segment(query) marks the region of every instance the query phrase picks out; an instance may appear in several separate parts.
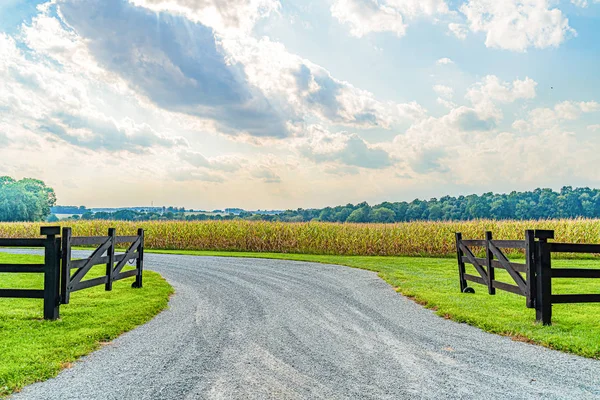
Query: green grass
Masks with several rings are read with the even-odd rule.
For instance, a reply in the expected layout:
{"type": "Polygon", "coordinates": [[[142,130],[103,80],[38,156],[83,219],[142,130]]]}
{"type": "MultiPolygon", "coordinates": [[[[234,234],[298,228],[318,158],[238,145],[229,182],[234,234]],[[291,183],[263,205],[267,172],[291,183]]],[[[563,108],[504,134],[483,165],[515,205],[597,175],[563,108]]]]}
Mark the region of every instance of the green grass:
{"type": "MultiPolygon", "coordinates": [[[[61,319],[53,322],[43,320],[43,300],[33,299],[0,299],[0,397],[4,397],[28,384],[55,376],[61,369],[67,367],[78,358],[98,348],[104,343],[116,338],[118,335],[146,322],[167,306],[169,296],[174,290],[157,272],[144,271],[144,288],[133,290],[130,286],[134,278],[130,278],[115,282],[112,292],[105,292],[103,286],[91,288],[73,293],[69,304],[60,307],[61,319]]],[[[0,288],[43,288],[43,274],[0,274],[0,288]]],[[[0,263],[43,263],[43,256],[0,254],[0,263]]],[[[98,266],[90,272],[89,277],[98,276],[104,272],[104,266],[98,266]]]]}
{"type": "MultiPolygon", "coordinates": [[[[528,341],[559,350],[587,357],[600,359],[600,304],[558,304],[553,306],[553,326],[543,326],[535,322],[535,310],[525,308],[525,297],[498,290],[495,296],[487,295],[487,287],[476,284],[469,284],[476,290],[476,294],[463,294],[459,292],[456,259],[403,257],[353,256],[337,256],[294,254],[195,251],[156,251],[163,253],[211,256],[250,257],[295,260],[344,265],[377,272],[379,276],[395,288],[399,292],[432,309],[440,316],[475,326],[489,332],[510,336],[517,340],[528,341]]],[[[553,293],[600,293],[600,279],[553,279],[553,293]]],[[[553,260],[553,267],[600,268],[600,260],[553,260]]],[[[504,270],[496,270],[496,279],[511,283],[510,277],[504,270]]],[[[474,270],[468,268],[469,273],[476,274],[474,270]]]]}

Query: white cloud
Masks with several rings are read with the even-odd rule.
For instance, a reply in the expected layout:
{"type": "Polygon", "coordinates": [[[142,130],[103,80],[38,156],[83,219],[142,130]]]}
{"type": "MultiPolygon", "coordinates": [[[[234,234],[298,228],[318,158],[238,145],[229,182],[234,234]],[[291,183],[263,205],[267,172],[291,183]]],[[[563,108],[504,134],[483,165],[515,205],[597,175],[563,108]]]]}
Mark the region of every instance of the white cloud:
{"type": "Polygon", "coordinates": [[[404,23],[402,14],[390,7],[384,5],[380,5],[373,1],[367,0],[336,0],[331,8],[332,15],[342,23],[350,25],[350,32],[353,36],[360,37],[373,32],[391,32],[400,37],[405,35],[406,27],[404,23]]]}
{"type": "Polygon", "coordinates": [[[405,162],[414,173],[422,175],[436,174],[448,172],[444,160],[447,156],[447,151],[451,152],[456,144],[462,142],[464,136],[476,129],[476,125],[471,124],[467,127],[462,121],[465,115],[473,114],[474,110],[464,107],[451,109],[446,115],[438,118],[429,117],[412,125],[407,131],[395,137],[392,144],[391,151],[394,157],[405,162]]]}
{"type": "Polygon", "coordinates": [[[212,170],[216,170],[226,172],[237,172],[241,167],[242,163],[247,162],[237,157],[227,156],[216,157],[208,158],[199,152],[186,150],[179,153],[179,158],[196,167],[204,168],[212,170]]]}
{"type": "MultiPolygon", "coordinates": [[[[113,117],[106,103],[113,103],[113,98],[121,98],[122,103],[137,104],[136,97],[119,78],[103,71],[98,67],[78,36],[64,30],[54,18],[42,15],[33,19],[31,26],[23,28],[21,38],[31,50],[24,50],[12,37],[0,33],[0,107],[6,111],[4,123],[12,127],[9,132],[19,131],[20,126],[31,132],[54,141],[60,141],[79,148],[89,150],[143,152],[161,148],[184,147],[188,144],[183,138],[158,131],[146,123],[139,123],[127,116],[113,117]]],[[[140,104],[141,113],[150,116],[153,112],[140,104]]]]}
{"type": "Polygon", "coordinates": [[[161,147],[165,148],[182,147],[187,146],[187,141],[182,138],[165,136],[158,133],[147,124],[137,124],[132,120],[126,119],[120,123],[101,114],[95,115],[84,112],[69,114],[61,112],[57,112],[39,122],[38,130],[64,142],[85,149],[94,150],[139,152],[150,151],[161,147]]]}
{"type": "Polygon", "coordinates": [[[271,104],[275,104],[290,120],[301,123],[310,118],[316,118],[331,123],[361,128],[386,128],[399,121],[408,121],[420,118],[427,112],[422,106],[414,102],[400,104],[391,102],[379,102],[372,93],[358,88],[347,82],[336,79],[324,68],[287,51],[283,45],[266,38],[258,40],[249,37],[242,39],[223,39],[222,43],[231,63],[237,63],[242,66],[250,84],[258,88],[268,97],[271,104]]]}
{"type": "MultiPolygon", "coordinates": [[[[484,123],[471,119],[478,114],[474,109],[463,107],[454,108],[441,118],[430,117],[412,125],[406,132],[397,136],[389,149],[395,159],[404,161],[411,174],[416,174],[421,182],[467,185],[477,187],[498,183],[499,178],[511,185],[529,184],[537,186],[574,178],[598,181],[595,171],[600,162],[600,146],[597,142],[562,126],[564,121],[573,119],[577,113],[581,114],[583,109],[596,110],[599,105],[593,102],[562,102],[552,109],[542,109],[531,111],[525,120],[515,121],[512,131],[501,130],[493,124],[486,127],[484,123]],[[521,133],[520,124],[533,129],[525,133],[521,133]]],[[[597,124],[588,130],[600,129],[597,124]]]]}
{"type": "MultiPolygon", "coordinates": [[[[560,9],[551,7],[555,0],[467,0],[458,8],[466,20],[456,22],[457,12],[449,10],[447,2],[442,0],[335,0],[331,8],[332,16],[342,23],[349,26],[351,35],[361,37],[374,32],[391,32],[400,37],[405,35],[409,22],[413,19],[421,17],[430,18],[437,22],[438,16],[452,16],[455,21],[448,23],[448,31],[461,40],[465,39],[470,31],[477,33],[484,33],[486,37],[485,44],[490,47],[523,52],[532,47],[538,48],[557,47],[570,35],[576,35],[576,31],[569,26],[568,20],[560,9]]],[[[571,0],[575,4],[582,7],[587,6],[587,0],[571,0]]]]}
{"type": "Polygon", "coordinates": [[[594,102],[579,102],[565,101],[555,105],[553,108],[536,108],[530,111],[526,120],[521,119],[517,120],[513,123],[513,129],[520,131],[534,131],[544,129],[548,129],[557,125],[565,121],[574,121],[580,118],[583,113],[590,113],[600,111],[600,103],[594,102]]]}
{"type": "Polygon", "coordinates": [[[191,168],[173,168],[169,170],[168,175],[169,179],[172,179],[178,182],[199,181],[203,182],[216,183],[221,183],[225,182],[225,178],[222,175],[208,171],[195,169],[191,168]]]}
{"type": "Polygon", "coordinates": [[[578,103],[579,108],[585,113],[592,112],[600,111],[600,105],[598,102],[592,101],[588,101],[590,102],[582,102],[578,103]]]}
{"type": "Polygon", "coordinates": [[[446,99],[439,97],[436,100],[437,103],[445,107],[445,108],[452,109],[457,107],[455,103],[446,99]]]}
{"type": "Polygon", "coordinates": [[[291,134],[282,115],[270,103],[263,93],[248,83],[239,66],[228,63],[212,29],[201,24],[195,24],[184,18],[175,16],[161,17],[149,10],[119,1],[109,2],[61,0],[59,4],[59,15],[85,42],[93,57],[103,69],[120,77],[133,90],[162,109],[215,121],[221,133],[236,135],[244,133],[255,136],[285,137],[291,134]]]}
{"type": "Polygon", "coordinates": [[[598,181],[594,173],[600,160],[598,144],[578,138],[576,134],[557,126],[532,135],[523,136],[512,132],[501,132],[486,141],[472,141],[469,145],[465,144],[466,151],[457,149],[458,153],[454,164],[450,166],[456,183],[475,185],[497,183],[499,179],[512,185],[523,185],[538,187],[563,181],[571,181],[575,178],[598,181]],[[488,168],[491,164],[495,168],[488,168]]]}
{"type": "Polygon", "coordinates": [[[444,98],[452,98],[454,93],[454,89],[448,86],[442,85],[433,85],[433,90],[440,96],[444,98]]]}
{"type": "Polygon", "coordinates": [[[374,0],[336,0],[331,7],[332,16],[341,22],[350,26],[350,32],[353,36],[360,37],[373,32],[391,32],[400,37],[405,35],[407,26],[406,21],[415,18],[424,16],[431,17],[437,14],[444,14],[449,12],[447,4],[444,0],[384,0],[379,2],[374,0]]]}
{"type": "MultiPolygon", "coordinates": [[[[579,7],[585,8],[588,7],[589,2],[587,1],[589,0],[571,0],[571,3],[579,7]]],[[[600,0],[591,0],[592,2],[592,3],[596,4],[600,3],[600,0]]]]}
{"type": "Polygon", "coordinates": [[[527,77],[522,80],[517,79],[511,83],[507,82],[502,82],[496,75],[489,75],[484,77],[481,81],[472,86],[467,92],[466,97],[473,105],[475,109],[480,115],[497,119],[501,118],[502,114],[496,106],[497,103],[511,103],[520,99],[533,99],[536,95],[536,89],[537,83],[532,79],[527,77]]]}
{"type": "Polygon", "coordinates": [[[398,117],[401,119],[404,119],[412,121],[417,121],[425,117],[428,111],[422,106],[413,100],[412,102],[408,103],[399,104],[395,104],[395,107],[398,113],[398,117]]]}
{"type": "Polygon", "coordinates": [[[387,152],[378,146],[370,145],[357,135],[353,133],[343,132],[332,133],[321,127],[313,125],[307,129],[308,133],[306,137],[298,141],[296,146],[301,155],[318,163],[328,162],[329,163],[337,163],[345,166],[366,168],[371,169],[377,169],[386,168],[392,165],[393,161],[387,152]]]}
{"type": "Polygon", "coordinates": [[[454,64],[454,62],[449,58],[441,58],[437,60],[437,64],[440,65],[445,65],[454,64]]]}
{"type": "Polygon", "coordinates": [[[262,166],[253,170],[251,173],[252,177],[262,180],[265,183],[281,183],[281,177],[275,172],[270,168],[266,166],[262,166]]]}
{"type": "Polygon", "coordinates": [[[476,83],[468,92],[466,96],[471,102],[476,103],[486,100],[495,100],[506,103],[512,102],[518,99],[530,99],[536,96],[536,90],[537,83],[532,79],[527,77],[523,80],[516,80],[511,83],[503,82],[495,75],[488,75],[483,78],[481,82],[476,83]]]}
{"type": "Polygon", "coordinates": [[[257,20],[266,17],[280,8],[280,4],[278,0],[129,0],[132,4],[150,9],[157,12],[164,11],[185,16],[189,20],[203,24],[212,28],[221,34],[245,34],[252,30],[257,20]]]}
{"type": "Polygon", "coordinates": [[[466,39],[468,32],[468,28],[465,24],[455,23],[449,23],[448,27],[451,33],[457,37],[458,38],[462,40],[466,39]]]}
{"type": "Polygon", "coordinates": [[[600,132],[600,124],[595,124],[593,125],[586,126],[589,131],[596,132],[600,132]]]}
{"type": "Polygon", "coordinates": [[[486,39],[485,43],[487,47],[491,47],[523,52],[530,47],[543,48],[559,46],[566,38],[568,34],[575,34],[574,30],[569,26],[568,20],[558,8],[552,8],[548,0],[469,0],[459,8],[466,17],[471,31],[485,33],[486,39]]]}

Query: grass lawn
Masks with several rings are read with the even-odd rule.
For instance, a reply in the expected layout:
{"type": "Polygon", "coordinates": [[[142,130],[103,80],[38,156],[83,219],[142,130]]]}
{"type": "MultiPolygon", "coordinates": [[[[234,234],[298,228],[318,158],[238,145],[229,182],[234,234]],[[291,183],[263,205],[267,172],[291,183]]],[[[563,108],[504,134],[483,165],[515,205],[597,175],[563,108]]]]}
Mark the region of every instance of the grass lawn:
{"type": "MultiPolygon", "coordinates": [[[[114,283],[112,292],[104,292],[104,285],[76,292],[71,295],[70,304],[60,306],[61,319],[53,322],[43,320],[43,299],[8,299],[0,298],[0,398],[28,384],[55,376],[61,369],[67,367],[78,358],[91,352],[120,334],[148,321],[167,306],[169,296],[174,290],[158,273],[144,270],[144,288],[133,290],[130,286],[135,278],[130,278],[114,283]]],[[[43,274],[0,274],[0,288],[43,289],[43,274]]],[[[0,253],[0,263],[43,263],[43,256],[17,255],[0,253]]],[[[96,266],[86,278],[104,274],[105,266],[96,266]]]]}
{"type": "MultiPolygon", "coordinates": [[[[555,349],[588,357],[600,359],[600,304],[558,304],[553,306],[553,326],[543,326],[535,322],[535,310],[525,308],[525,298],[514,294],[498,290],[495,296],[487,295],[487,287],[468,282],[476,290],[476,294],[463,294],[459,292],[457,263],[455,259],[435,258],[356,256],[337,256],[293,254],[192,251],[174,251],[162,250],[156,252],[209,256],[249,257],[270,258],[337,264],[374,271],[399,292],[432,309],[439,315],[460,322],[464,322],[490,332],[510,336],[518,340],[529,341],[555,349]]],[[[600,293],[600,279],[553,279],[553,293],[600,293]]],[[[553,267],[600,268],[600,260],[586,259],[588,260],[553,260],[553,267]]],[[[496,269],[496,279],[510,283],[511,279],[505,271],[496,269]]],[[[467,266],[468,273],[476,274],[474,268],[467,266]]]]}

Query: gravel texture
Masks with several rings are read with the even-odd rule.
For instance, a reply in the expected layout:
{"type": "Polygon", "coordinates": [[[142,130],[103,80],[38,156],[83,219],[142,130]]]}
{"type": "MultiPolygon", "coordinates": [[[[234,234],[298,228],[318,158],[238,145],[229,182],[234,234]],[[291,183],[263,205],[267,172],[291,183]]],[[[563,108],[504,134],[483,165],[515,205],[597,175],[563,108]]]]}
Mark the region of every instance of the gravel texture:
{"type": "Polygon", "coordinates": [[[374,273],[339,266],[276,260],[205,257],[146,254],[146,267],[159,272],[177,289],[169,308],[148,323],[120,337],[110,344],[82,359],[53,379],[27,387],[13,399],[255,399],[517,399],[530,398],[583,399],[600,398],[600,362],[558,352],[487,333],[475,328],[444,319],[398,294],[374,273]]]}

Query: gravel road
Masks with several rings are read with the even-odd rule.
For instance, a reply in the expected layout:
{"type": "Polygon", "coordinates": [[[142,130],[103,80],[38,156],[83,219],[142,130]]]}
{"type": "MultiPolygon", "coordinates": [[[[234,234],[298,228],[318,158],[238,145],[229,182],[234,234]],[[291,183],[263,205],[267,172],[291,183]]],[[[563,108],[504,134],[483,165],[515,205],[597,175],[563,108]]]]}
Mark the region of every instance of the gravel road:
{"type": "Polygon", "coordinates": [[[276,260],[203,257],[147,254],[146,267],[161,273],[177,289],[169,308],[150,322],[126,334],[80,361],[54,379],[29,386],[12,398],[19,399],[377,399],[503,399],[545,398],[600,399],[600,362],[558,352],[482,332],[478,329],[441,318],[400,295],[373,273],[339,266],[276,260]]]}

